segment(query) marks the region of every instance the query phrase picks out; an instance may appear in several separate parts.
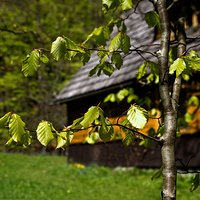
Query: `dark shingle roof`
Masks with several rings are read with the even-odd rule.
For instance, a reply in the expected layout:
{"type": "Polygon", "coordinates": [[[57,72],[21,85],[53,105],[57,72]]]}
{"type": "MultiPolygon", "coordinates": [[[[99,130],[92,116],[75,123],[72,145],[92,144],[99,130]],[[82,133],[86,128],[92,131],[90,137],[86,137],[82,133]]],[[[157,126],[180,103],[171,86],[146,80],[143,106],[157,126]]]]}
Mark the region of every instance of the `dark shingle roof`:
{"type": "Polygon", "coordinates": [[[142,58],[140,53],[132,50],[132,53],[125,57],[123,65],[121,69],[114,72],[111,77],[109,77],[103,74],[100,76],[95,75],[91,77],[88,77],[89,71],[97,65],[99,61],[98,57],[96,53],[93,54],[89,62],[85,66],[81,67],[65,88],[58,94],[56,98],[57,102],[66,102],[96,93],[102,91],[104,91],[119,87],[120,86],[126,86],[128,82],[132,81],[136,77],[136,73],[139,66],[144,62],[144,58],[149,59],[153,57],[151,53],[155,52],[158,46],[149,44],[153,44],[154,34],[154,30],[151,28],[149,28],[144,19],[144,14],[148,11],[152,10],[152,4],[146,1],[142,1],[137,8],[136,11],[131,14],[125,21],[127,28],[127,33],[131,39],[131,44],[134,49],[140,46],[140,50],[150,52],[146,53],[142,52],[142,58]]]}
{"type": "MultiPolygon", "coordinates": [[[[143,60],[139,54],[135,52],[133,52],[125,58],[123,65],[121,69],[114,72],[111,77],[109,77],[103,74],[100,76],[95,75],[91,77],[88,77],[89,71],[95,67],[99,63],[98,57],[96,53],[93,54],[89,62],[85,66],[81,67],[69,83],[58,95],[56,99],[60,102],[69,101],[73,99],[81,98],[83,96],[89,95],[95,92],[102,90],[106,90],[110,88],[116,87],[120,84],[126,83],[126,82],[135,78],[138,66],[142,64],[143,60]]],[[[127,33],[131,39],[131,45],[137,47],[148,44],[152,41],[154,36],[153,29],[149,29],[148,26],[144,20],[144,14],[140,14],[132,13],[125,21],[127,28],[127,33]]],[[[147,3],[145,4],[140,3],[136,11],[138,13],[143,13],[149,10],[152,10],[152,5],[147,3]]],[[[149,48],[147,47],[142,49],[145,50],[149,48]]],[[[148,55],[142,55],[147,57],[148,55]]]]}

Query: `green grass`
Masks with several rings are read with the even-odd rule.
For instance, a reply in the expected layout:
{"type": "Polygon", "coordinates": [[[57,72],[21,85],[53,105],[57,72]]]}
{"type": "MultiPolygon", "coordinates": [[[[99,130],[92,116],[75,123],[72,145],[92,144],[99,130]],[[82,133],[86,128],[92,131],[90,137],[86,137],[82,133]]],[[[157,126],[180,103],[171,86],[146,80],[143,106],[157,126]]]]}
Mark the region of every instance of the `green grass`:
{"type": "MultiPolygon", "coordinates": [[[[67,164],[65,157],[51,156],[32,156],[16,154],[6,154],[0,153],[0,200],[61,200],[122,200],[160,200],[161,183],[161,179],[151,180],[151,178],[155,170],[143,170],[134,168],[129,170],[115,169],[116,170],[104,167],[91,166],[80,169],[77,165],[67,164]]],[[[178,177],[178,185],[177,200],[195,200],[200,199],[199,189],[193,193],[189,192],[191,176],[189,175],[186,175],[178,177]]]]}

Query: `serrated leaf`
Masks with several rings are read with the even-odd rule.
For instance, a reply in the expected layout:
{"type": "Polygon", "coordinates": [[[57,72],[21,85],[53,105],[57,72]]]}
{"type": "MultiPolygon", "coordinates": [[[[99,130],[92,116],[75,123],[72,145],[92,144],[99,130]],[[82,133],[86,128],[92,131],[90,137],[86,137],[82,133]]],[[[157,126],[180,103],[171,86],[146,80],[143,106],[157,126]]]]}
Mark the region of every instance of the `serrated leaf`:
{"type": "Polygon", "coordinates": [[[89,77],[90,77],[97,73],[98,69],[99,69],[98,65],[96,66],[91,70],[89,72],[89,77]]]}
{"type": "Polygon", "coordinates": [[[106,56],[107,58],[107,53],[104,47],[102,46],[98,48],[97,54],[98,56],[101,60],[105,58],[106,56]]]}
{"type": "Polygon", "coordinates": [[[25,124],[22,120],[20,116],[16,114],[12,114],[9,122],[9,132],[11,136],[14,141],[19,143],[23,143],[27,140],[26,135],[28,138],[28,134],[26,130],[25,129],[25,124]]]}
{"type": "Polygon", "coordinates": [[[189,52],[189,56],[188,57],[192,59],[192,58],[196,58],[199,57],[198,52],[194,51],[196,50],[192,50],[189,52]]]}
{"type": "Polygon", "coordinates": [[[102,1],[103,8],[104,6],[107,11],[111,6],[113,4],[114,0],[102,0],[102,1]]]}
{"type": "Polygon", "coordinates": [[[9,112],[8,113],[4,115],[4,116],[0,118],[0,128],[3,128],[8,125],[10,119],[12,114],[13,113],[9,112]]]}
{"type": "Polygon", "coordinates": [[[120,54],[121,53],[113,53],[111,59],[112,63],[115,65],[117,69],[120,69],[123,64],[123,60],[120,54]]]}
{"type": "Polygon", "coordinates": [[[109,141],[111,138],[114,132],[114,130],[107,118],[104,117],[103,112],[100,112],[100,118],[101,126],[99,130],[99,136],[101,140],[105,141],[109,141]]]}
{"type": "Polygon", "coordinates": [[[99,27],[94,29],[92,33],[88,35],[88,36],[84,42],[82,43],[85,44],[89,41],[96,36],[102,35],[101,34],[103,31],[103,26],[101,26],[99,27]]]}
{"type": "Polygon", "coordinates": [[[99,135],[100,139],[104,141],[105,142],[110,141],[112,137],[114,130],[112,126],[110,126],[106,129],[105,129],[101,126],[99,130],[99,135]]]}
{"type": "Polygon", "coordinates": [[[139,68],[136,74],[137,79],[141,79],[143,76],[144,78],[144,76],[147,72],[146,66],[147,68],[146,62],[144,62],[139,68]]]}
{"type": "Polygon", "coordinates": [[[127,118],[133,127],[137,128],[138,129],[143,129],[145,126],[147,122],[148,116],[148,112],[144,109],[140,107],[135,105],[131,105],[131,106],[128,111],[127,114],[127,118]]]}
{"type": "Polygon", "coordinates": [[[145,20],[147,23],[149,27],[153,27],[157,26],[159,30],[160,28],[160,19],[158,14],[156,14],[158,13],[154,11],[150,11],[146,13],[145,16],[145,20]]]}
{"type": "Polygon", "coordinates": [[[177,58],[174,62],[170,67],[169,70],[169,74],[173,74],[176,70],[176,77],[178,77],[184,70],[185,68],[186,70],[186,65],[185,61],[181,58],[177,58]]]}
{"type": "Polygon", "coordinates": [[[71,126],[69,126],[69,128],[74,129],[81,129],[82,127],[83,126],[79,123],[85,118],[83,116],[77,119],[73,120],[73,122],[71,126]]]}
{"type": "Polygon", "coordinates": [[[90,59],[91,55],[89,52],[85,52],[87,53],[82,53],[80,57],[81,57],[81,60],[84,66],[90,59]]]}
{"type": "Polygon", "coordinates": [[[106,41],[109,37],[110,33],[110,29],[107,27],[101,26],[99,27],[94,29],[92,33],[88,35],[87,39],[82,43],[83,45],[87,43],[89,41],[94,39],[96,44],[101,45],[105,45],[106,43],[106,41]]]}
{"type": "Polygon", "coordinates": [[[42,145],[47,146],[49,142],[53,140],[54,138],[52,131],[52,125],[47,121],[44,121],[40,122],[38,126],[36,132],[37,134],[37,138],[42,145]]]}
{"type": "Polygon", "coordinates": [[[8,146],[12,144],[14,141],[12,137],[6,142],[6,146],[7,144],[8,146]]]}
{"type": "Polygon", "coordinates": [[[53,56],[56,61],[60,60],[60,59],[64,58],[67,51],[66,44],[66,40],[62,37],[59,36],[52,44],[51,48],[51,52],[50,52],[53,56]]]}
{"type": "Polygon", "coordinates": [[[132,9],[133,5],[133,4],[132,0],[122,0],[121,3],[122,10],[124,11],[132,9]]]}
{"type": "Polygon", "coordinates": [[[48,58],[45,54],[41,53],[40,56],[40,61],[44,63],[45,64],[49,63],[49,59],[48,58]]]}
{"type": "Polygon", "coordinates": [[[73,132],[69,131],[70,132],[61,132],[57,134],[57,144],[56,149],[61,148],[62,148],[67,145],[68,146],[71,142],[73,138],[73,132]]]}
{"type": "Polygon", "coordinates": [[[99,116],[99,110],[97,106],[92,106],[92,108],[91,106],[85,114],[84,113],[84,118],[80,123],[84,128],[88,128],[99,116]]]}
{"type": "Polygon", "coordinates": [[[188,59],[187,58],[186,56],[184,60],[185,61],[186,61],[188,67],[195,71],[200,71],[200,58],[196,57],[188,59]]]}
{"type": "Polygon", "coordinates": [[[115,35],[112,39],[108,48],[110,52],[116,51],[117,50],[121,47],[122,41],[122,34],[120,31],[119,33],[115,35]]]}
{"type": "Polygon", "coordinates": [[[130,132],[126,132],[125,135],[125,136],[122,142],[127,146],[131,145],[135,140],[135,136],[134,133],[133,133],[129,131],[130,132]]]}
{"type": "Polygon", "coordinates": [[[29,76],[30,76],[34,75],[37,70],[40,66],[40,54],[39,50],[36,49],[34,50],[28,55],[27,56],[26,58],[23,62],[22,67],[22,71],[26,77],[29,76]]]}
{"type": "Polygon", "coordinates": [[[126,54],[129,53],[130,47],[131,47],[130,38],[128,35],[124,34],[122,34],[122,43],[121,47],[122,51],[126,54]]]}
{"type": "Polygon", "coordinates": [[[65,59],[66,57],[69,61],[70,60],[78,53],[86,54],[85,53],[85,51],[77,44],[68,38],[66,36],[65,39],[66,43],[65,41],[66,48],[67,52],[66,50],[65,59]]]}
{"type": "Polygon", "coordinates": [[[104,74],[108,76],[111,76],[115,70],[115,69],[112,64],[108,62],[104,62],[101,66],[102,69],[104,74]]]}
{"type": "Polygon", "coordinates": [[[117,8],[119,5],[121,0],[102,0],[102,9],[104,13],[105,13],[112,9],[117,8]]]}

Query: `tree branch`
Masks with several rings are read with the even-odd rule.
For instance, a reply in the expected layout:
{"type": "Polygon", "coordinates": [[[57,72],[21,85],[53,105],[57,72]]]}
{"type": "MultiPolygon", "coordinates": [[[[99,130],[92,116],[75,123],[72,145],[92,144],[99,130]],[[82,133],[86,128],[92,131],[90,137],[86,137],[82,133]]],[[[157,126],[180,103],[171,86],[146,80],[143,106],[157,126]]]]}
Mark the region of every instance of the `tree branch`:
{"type": "MultiPolygon", "coordinates": [[[[178,21],[177,27],[178,35],[178,48],[177,57],[179,57],[179,58],[185,55],[186,49],[186,37],[184,27],[185,20],[182,18],[181,17],[178,21]]],[[[172,103],[174,110],[178,110],[177,109],[179,105],[179,99],[181,87],[181,75],[178,76],[180,77],[176,77],[173,85],[172,102],[172,103]]]]}
{"type": "MultiPolygon", "coordinates": [[[[113,123],[115,124],[110,124],[106,126],[117,126],[128,130],[145,138],[147,138],[151,140],[160,144],[162,143],[159,138],[156,138],[142,133],[136,130],[123,125],[118,123],[113,123]]],[[[86,128],[82,128],[78,129],[68,128],[66,127],[66,130],[64,129],[63,131],[62,129],[62,133],[64,131],[73,131],[71,132],[75,131],[74,132],[85,130],[89,130],[87,129],[103,126],[100,124],[94,124],[86,128]]]]}
{"type": "Polygon", "coordinates": [[[168,55],[169,49],[170,33],[170,29],[167,11],[165,8],[166,8],[166,4],[165,0],[159,0],[157,4],[158,10],[160,15],[161,23],[162,34],[161,37],[161,47],[160,52],[158,55],[158,60],[160,68],[159,69],[159,76],[160,78],[159,83],[159,87],[161,98],[163,104],[164,112],[168,112],[172,107],[170,95],[169,85],[168,76],[169,72],[168,65],[168,55]]]}

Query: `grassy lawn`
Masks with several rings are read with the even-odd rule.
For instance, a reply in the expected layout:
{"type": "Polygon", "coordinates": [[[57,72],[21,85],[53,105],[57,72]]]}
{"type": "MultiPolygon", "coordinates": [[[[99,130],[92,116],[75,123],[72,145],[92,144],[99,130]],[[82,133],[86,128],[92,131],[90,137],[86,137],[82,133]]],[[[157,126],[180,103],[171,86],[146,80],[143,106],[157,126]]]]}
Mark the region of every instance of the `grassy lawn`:
{"type": "MultiPolygon", "coordinates": [[[[32,156],[16,154],[6,154],[0,153],[0,200],[50,200],[120,200],[160,200],[161,183],[161,179],[151,180],[154,170],[143,170],[134,168],[130,170],[112,169],[104,167],[92,166],[80,168],[79,165],[67,164],[65,157],[51,156],[32,156]]],[[[199,189],[192,193],[189,191],[191,176],[187,175],[181,176],[179,174],[178,185],[177,200],[195,200],[200,199],[200,189],[199,189]]]]}

